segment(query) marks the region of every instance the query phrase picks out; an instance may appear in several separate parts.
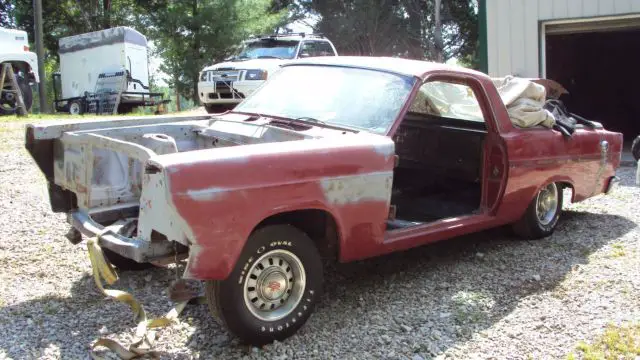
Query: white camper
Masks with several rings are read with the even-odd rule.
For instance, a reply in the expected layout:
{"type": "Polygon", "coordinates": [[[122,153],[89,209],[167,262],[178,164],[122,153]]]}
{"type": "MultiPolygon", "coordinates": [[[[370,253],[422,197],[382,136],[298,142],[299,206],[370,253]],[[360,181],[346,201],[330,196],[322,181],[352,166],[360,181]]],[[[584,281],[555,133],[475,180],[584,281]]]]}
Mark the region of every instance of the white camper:
{"type": "Polygon", "coordinates": [[[109,29],[61,38],[59,40],[60,73],[54,79],[56,85],[56,110],[74,113],[81,112],[87,108],[86,101],[87,94],[101,92],[99,80],[113,76],[127,75],[121,89],[114,90],[122,93],[118,112],[128,112],[137,106],[150,105],[146,95],[153,95],[149,90],[148,53],[146,36],[129,27],[116,27],[109,29]]]}

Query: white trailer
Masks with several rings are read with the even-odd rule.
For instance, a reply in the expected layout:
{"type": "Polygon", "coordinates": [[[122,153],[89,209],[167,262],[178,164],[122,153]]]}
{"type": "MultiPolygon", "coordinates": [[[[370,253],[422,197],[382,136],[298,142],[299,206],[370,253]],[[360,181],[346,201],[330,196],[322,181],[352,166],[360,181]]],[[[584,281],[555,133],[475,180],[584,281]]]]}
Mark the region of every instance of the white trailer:
{"type": "Polygon", "coordinates": [[[134,29],[127,27],[117,27],[108,29],[66,37],[59,39],[60,74],[54,74],[54,82],[56,89],[56,97],[55,104],[56,110],[73,113],[82,113],[88,110],[87,98],[88,94],[94,94],[106,90],[99,88],[100,80],[114,76],[126,75],[126,79],[121,88],[105,89],[121,93],[118,109],[120,113],[129,112],[138,106],[147,106],[157,104],[152,98],[163,95],[156,93],[149,93],[148,53],[146,37],[134,29]]]}

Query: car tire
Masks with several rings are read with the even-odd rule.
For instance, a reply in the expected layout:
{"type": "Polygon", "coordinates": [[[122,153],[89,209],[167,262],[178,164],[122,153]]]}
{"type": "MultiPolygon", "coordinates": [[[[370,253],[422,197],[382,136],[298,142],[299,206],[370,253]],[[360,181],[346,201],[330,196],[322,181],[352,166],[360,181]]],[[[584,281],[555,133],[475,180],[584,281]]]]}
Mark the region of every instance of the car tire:
{"type": "Polygon", "coordinates": [[[114,266],[118,269],[122,271],[138,271],[148,269],[154,267],[154,265],[150,263],[140,263],[128,258],[122,256],[106,248],[102,248],[103,253],[106,259],[114,266]]]}
{"type": "Polygon", "coordinates": [[[513,230],[519,236],[526,239],[540,239],[550,236],[554,231],[562,211],[563,195],[563,187],[557,183],[550,183],[545,186],[538,192],[529,205],[522,218],[513,224],[513,230]]]}
{"type": "Polygon", "coordinates": [[[226,280],[206,282],[205,291],[208,306],[215,319],[241,340],[252,345],[259,346],[290,337],[308,320],[321,294],[323,282],[323,272],[321,259],[313,240],[305,233],[291,225],[271,225],[256,230],[249,238],[233,270],[226,280]]]}
{"type": "Polygon", "coordinates": [[[640,135],[638,135],[633,141],[631,147],[631,152],[633,157],[636,161],[640,161],[640,135]]]}
{"type": "Polygon", "coordinates": [[[222,104],[205,104],[204,106],[207,113],[212,114],[216,114],[223,113],[229,110],[231,110],[236,106],[230,105],[222,104]]]}

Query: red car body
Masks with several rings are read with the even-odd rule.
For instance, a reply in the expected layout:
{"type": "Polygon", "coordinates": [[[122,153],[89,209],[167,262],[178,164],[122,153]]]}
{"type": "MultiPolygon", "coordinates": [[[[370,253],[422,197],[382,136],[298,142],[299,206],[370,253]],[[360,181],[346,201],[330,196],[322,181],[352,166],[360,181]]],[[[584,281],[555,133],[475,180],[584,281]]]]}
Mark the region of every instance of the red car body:
{"type": "MultiPolygon", "coordinates": [[[[151,232],[156,231],[173,240],[189,246],[189,261],[185,277],[205,280],[228,278],[250,234],[262,223],[288,216],[321,216],[325,219],[319,232],[330,235],[321,241],[344,263],[405,249],[514,222],[521,218],[540,189],[551,182],[561,183],[572,190],[572,200],[577,202],[608,191],[620,162],[623,135],[600,128],[578,127],[570,138],[555,130],[541,127],[524,129],[514,126],[495,86],[487,75],[471,70],[418,61],[394,59],[337,57],[333,59],[308,59],[297,63],[333,66],[352,66],[383,71],[397,71],[419,78],[408,100],[386,135],[362,133],[351,135],[339,130],[315,127],[307,131],[300,141],[267,142],[160,155],[141,155],[136,158],[152,170],[142,175],[139,205],[138,238],[153,243],[151,232]],[[392,173],[396,163],[394,136],[422,81],[441,80],[467,83],[473,90],[485,116],[487,133],[483,144],[481,206],[475,213],[388,231],[386,224],[390,213],[390,193],[393,181],[392,173]]],[[[65,133],[82,137],[100,133],[104,140],[119,129],[144,128],[161,132],[160,126],[173,126],[210,117],[167,117],[151,120],[142,118],[47,125],[30,125],[27,129],[27,147],[52,183],[52,204],[56,210],[78,215],[78,209],[91,208],[91,201],[80,196],[87,193],[90,180],[78,178],[75,182],[54,176],[51,164],[60,161],[59,167],[71,168],[71,164],[64,154],[54,151],[56,141],[65,141],[65,133]],[[72,191],[78,198],[67,198],[72,191]]],[[[95,234],[105,227],[86,216],[70,220],[83,234],[95,234]]],[[[228,113],[216,116],[219,121],[231,124],[247,124],[250,114],[228,113]]],[[[134,149],[145,152],[122,139],[102,146],[113,150],[134,149]]],[[[251,123],[254,127],[266,126],[271,119],[258,119],[251,123]]],[[[153,254],[133,257],[136,261],[153,259],[153,254]]],[[[111,234],[119,241],[130,241],[125,237],[111,234]]]]}

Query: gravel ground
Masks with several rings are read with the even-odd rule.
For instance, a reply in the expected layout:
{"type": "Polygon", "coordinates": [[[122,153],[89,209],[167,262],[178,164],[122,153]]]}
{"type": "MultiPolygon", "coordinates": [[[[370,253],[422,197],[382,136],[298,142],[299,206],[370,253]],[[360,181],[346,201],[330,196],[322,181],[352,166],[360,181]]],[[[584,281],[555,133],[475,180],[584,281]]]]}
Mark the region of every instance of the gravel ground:
{"type": "MultiPolygon", "coordinates": [[[[619,172],[623,185],[617,195],[598,197],[579,204],[567,205],[555,235],[542,241],[515,241],[505,230],[497,229],[363,262],[332,266],[327,271],[324,299],[308,323],[291,339],[259,349],[241,345],[210,319],[205,305],[187,307],[178,324],[158,331],[157,349],[163,352],[163,358],[182,359],[288,359],[292,358],[379,359],[418,359],[441,358],[466,359],[564,359],[580,340],[592,340],[602,334],[607,324],[640,319],[640,201],[640,188],[633,186],[634,168],[625,166],[619,172]]],[[[68,229],[63,215],[51,213],[44,197],[44,180],[23,147],[23,129],[21,124],[0,124],[0,259],[0,359],[86,359],[90,345],[100,335],[129,342],[134,329],[130,311],[125,305],[100,296],[90,276],[90,265],[84,244],[73,246],[63,237],[68,229]]],[[[166,289],[176,274],[171,269],[157,268],[149,271],[120,273],[118,288],[130,291],[143,302],[150,315],[160,316],[172,306],[166,296],[166,289]]]]}

